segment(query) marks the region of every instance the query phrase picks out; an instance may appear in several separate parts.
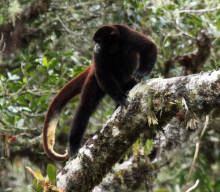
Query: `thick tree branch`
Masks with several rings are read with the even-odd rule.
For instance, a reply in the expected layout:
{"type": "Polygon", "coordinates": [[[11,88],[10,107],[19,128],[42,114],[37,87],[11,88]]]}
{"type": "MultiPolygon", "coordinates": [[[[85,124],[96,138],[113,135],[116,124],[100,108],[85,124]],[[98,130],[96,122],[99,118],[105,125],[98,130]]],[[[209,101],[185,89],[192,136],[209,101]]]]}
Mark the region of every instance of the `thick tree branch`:
{"type": "Polygon", "coordinates": [[[146,183],[148,190],[152,180],[154,174],[153,174],[157,168],[155,165],[154,167],[150,165],[147,158],[145,160],[144,156],[139,157],[137,156],[132,156],[130,159],[115,167],[113,171],[107,174],[100,184],[93,189],[93,192],[110,192],[108,191],[115,192],[119,191],[122,192],[132,192],[138,189],[142,186],[143,183],[146,183]]]}
{"type": "Polygon", "coordinates": [[[200,32],[199,36],[197,39],[197,45],[198,49],[196,53],[195,54],[180,56],[182,57],[177,57],[177,61],[185,68],[185,75],[193,74],[198,73],[200,68],[204,65],[210,56],[211,52],[211,48],[212,40],[210,36],[204,32],[200,32]]]}
{"type": "Polygon", "coordinates": [[[171,56],[170,59],[165,62],[164,65],[163,73],[165,77],[169,77],[169,73],[172,66],[177,62],[182,66],[183,66],[183,74],[186,75],[194,74],[199,72],[202,66],[204,66],[207,61],[209,58],[211,53],[212,43],[212,37],[204,32],[205,31],[203,31],[199,33],[197,39],[196,37],[197,51],[194,52],[196,53],[190,54],[189,54],[173,57],[175,56],[171,56]]]}
{"type": "Polygon", "coordinates": [[[13,52],[14,52],[19,49],[27,47],[29,43],[30,43],[32,39],[36,38],[37,33],[36,34],[37,30],[36,29],[32,29],[25,26],[28,22],[29,23],[40,16],[42,14],[48,11],[50,4],[52,0],[37,0],[31,4],[30,7],[23,11],[21,14],[17,15],[15,20],[10,20],[8,23],[0,25],[0,51],[4,52],[3,53],[3,54],[7,54],[13,52]]]}
{"type": "Polygon", "coordinates": [[[201,115],[210,113],[211,110],[218,109],[220,106],[220,71],[214,71],[201,74],[165,79],[153,79],[145,83],[139,84],[129,92],[130,105],[126,108],[118,108],[99,133],[89,140],[87,142],[80,150],[77,157],[73,160],[69,161],[61,172],[57,176],[57,186],[68,191],[91,191],[96,185],[100,183],[104,176],[110,171],[112,167],[135,141],[139,136],[144,131],[148,138],[154,138],[153,132],[156,128],[160,130],[162,126],[169,122],[173,116],[175,116],[178,111],[183,111],[184,120],[188,123],[189,127],[192,126],[191,119],[201,115]]]}
{"type": "Polygon", "coordinates": [[[0,150],[1,158],[0,163],[7,162],[8,160],[12,161],[17,157],[21,156],[19,157],[25,158],[23,157],[28,157],[30,161],[31,161],[37,165],[40,165],[50,163],[51,161],[50,159],[46,157],[44,153],[42,153],[43,149],[42,148],[42,136],[39,136],[34,138],[30,138],[28,134],[24,133],[25,134],[14,135],[4,134],[0,134],[0,150]]]}
{"type": "MultiPolygon", "coordinates": [[[[159,172],[161,168],[170,164],[174,158],[172,157],[178,156],[180,151],[189,146],[190,141],[192,144],[192,139],[196,140],[195,139],[195,134],[191,134],[199,129],[186,129],[184,121],[179,121],[178,118],[173,118],[166,126],[164,126],[161,130],[157,131],[154,137],[154,145],[151,153],[149,156],[144,150],[144,146],[142,146],[138,149],[139,153],[133,155],[130,159],[126,161],[121,164],[117,164],[111,172],[107,174],[100,184],[93,189],[93,192],[100,192],[98,191],[107,192],[109,191],[114,192],[120,191],[121,192],[132,192],[136,190],[144,187],[148,191],[152,191],[153,184],[155,177],[159,172]],[[193,137],[189,136],[193,135],[193,137]]],[[[200,123],[199,128],[203,127],[203,123],[200,123]]]]}

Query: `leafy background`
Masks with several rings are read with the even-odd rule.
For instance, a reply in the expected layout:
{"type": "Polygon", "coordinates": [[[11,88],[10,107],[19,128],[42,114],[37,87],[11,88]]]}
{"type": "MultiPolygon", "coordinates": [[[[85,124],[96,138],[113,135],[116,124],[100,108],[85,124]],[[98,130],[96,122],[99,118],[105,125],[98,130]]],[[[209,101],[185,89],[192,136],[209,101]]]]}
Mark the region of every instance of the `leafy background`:
{"type": "MultiPolygon", "coordinates": [[[[40,137],[45,114],[49,104],[54,96],[61,87],[72,78],[83,71],[91,62],[93,45],[92,36],[100,25],[116,23],[125,24],[151,37],[156,43],[159,49],[158,60],[150,77],[164,77],[167,61],[176,57],[195,53],[197,49],[196,40],[201,31],[205,31],[211,38],[211,53],[207,62],[200,70],[203,71],[219,69],[220,65],[220,0],[160,0],[156,1],[150,0],[123,0],[118,1],[96,0],[92,1],[84,0],[61,1],[53,0],[48,11],[27,25],[40,33],[36,40],[29,42],[28,48],[22,48],[8,54],[0,54],[0,133],[1,137],[0,144],[0,191],[32,191],[31,186],[33,179],[29,172],[24,168],[27,166],[41,170],[42,174],[46,174],[47,163],[52,163],[43,152],[40,137]]],[[[219,173],[220,167],[220,119],[216,117],[215,121],[211,121],[208,131],[202,141],[202,145],[193,175],[191,179],[194,183],[198,178],[201,182],[195,191],[220,191],[220,177],[219,173]]],[[[168,167],[161,169],[152,191],[181,191],[187,184],[190,165],[194,153],[195,143],[191,143],[180,151],[178,156],[173,157],[173,161],[168,167]]],[[[67,144],[69,126],[78,102],[78,97],[72,100],[64,110],[59,120],[59,127],[57,131],[57,148],[62,152],[67,144]]],[[[33,1],[21,0],[1,0],[0,5],[0,24],[5,24],[10,20],[14,21],[17,14],[30,6],[33,1]]],[[[101,127],[114,110],[114,103],[107,96],[91,119],[85,139],[101,127]]],[[[178,62],[174,62],[169,71],[168,77],[183,75],[184,68],[178,62]]],[[[58,168],[63,165],[55,164],[58,168]]],[[[145,191],[144,187],[139,191],[145,191]]]]}

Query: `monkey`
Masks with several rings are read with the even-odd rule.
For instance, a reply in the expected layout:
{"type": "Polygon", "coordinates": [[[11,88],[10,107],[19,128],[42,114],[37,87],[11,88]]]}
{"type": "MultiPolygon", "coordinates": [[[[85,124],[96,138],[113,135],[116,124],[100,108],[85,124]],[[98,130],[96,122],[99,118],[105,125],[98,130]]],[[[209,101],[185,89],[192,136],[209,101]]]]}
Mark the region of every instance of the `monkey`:
{"type": "Polygon", "coordinates": [[[117,107],[118,106],[126,107],[128,105],[127,96],[128,91],[142,79],[142,78],[150,73],[157,59],[157,46],[150,38],[132,29],[125,25],[117,24],[101,26],[95,33],[93,37],[95,44],[93,53],[92,64],[83,72],[66,84],[57,94],[51,103],[49,107],[45,118],[43,130],[43,144],[45,153],[53,160],[62,161],[67,159],[70,153],[71,157],[75,155],[80,147],[81,141],[90,117],[96,109],[99,103],[107,93],[115,102],[117,107]],[[70,131],[69,141],[69,153],[62,154],[56,153],[53,148],[55,141],[55,131],[60,112],[70,99],[79,94],[81,92],[79,104],[74,115],[70,131]]]}

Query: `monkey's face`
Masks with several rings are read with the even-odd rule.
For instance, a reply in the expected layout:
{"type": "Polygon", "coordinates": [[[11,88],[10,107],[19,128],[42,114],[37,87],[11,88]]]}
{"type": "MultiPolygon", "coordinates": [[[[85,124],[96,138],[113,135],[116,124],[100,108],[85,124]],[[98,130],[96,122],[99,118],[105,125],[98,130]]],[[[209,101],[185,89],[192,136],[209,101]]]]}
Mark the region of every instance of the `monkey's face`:
{"type": "Polygon", "coordinates": [[[119,33],[118,29],[112,26],[104,26],[99,29],[98,29],[94,35],[93,39],[95,42],[94,53],[97,54],[101,54],[99,53],[106,54],[113,54],[117,52],[119,47],[119,33]]]}

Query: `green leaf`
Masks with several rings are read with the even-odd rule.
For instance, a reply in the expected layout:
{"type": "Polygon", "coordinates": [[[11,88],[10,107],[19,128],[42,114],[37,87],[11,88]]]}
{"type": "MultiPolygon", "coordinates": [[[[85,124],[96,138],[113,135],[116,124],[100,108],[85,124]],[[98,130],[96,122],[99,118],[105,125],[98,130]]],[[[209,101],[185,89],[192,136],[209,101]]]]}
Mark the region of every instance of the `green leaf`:
{"type": "Polygon", "coordinates": [[[58,64],[58,60],[56,58],[52,58],[48,63],[49,67],[52,69],[54,69],[58,64]]]}
{"type": "Polygon", "coordinates": [[[50,66],[49,65],[46,57],[43,57],[43,65],[46,67],[50,66]]]}
{"type": "Polygon", "coordinates": [[[138,4],[138,8],[139,10],[143,10],[144,6],[142,2],[139,2],[138,4]]]}
{"type": "Polygon", "coordinates": [[[151,109],[152,107],[152,100],[150,96],[147,96],[147,100],[148,108],[151,109]]]}
{"type": "Polygon", "coordinates": [[[166,189],[160,188],[162,189],[158,189],[154,192],[168,192],[168,190],[166,189]]]}
{"type": "Polygon", "coordinates": [[[144,146],[144,150],[148,156],[149,153],[150,155],[151,150],[152,152],[153,146],[153,140],[149,139],[150,140],[147,140],[144,146]]]}
{"type": "Polygon", "coordinates": [[[23,81],[23,83],[27,83],[27,80],[24,76],[23,81]]]}
{"type": "Polygon", "coordinates": [[[54,165],[50,164],[48,164],[47,169],[47,174],[51,183],[51,184],[55,184],[56,182],[56,167],[54,165]]]}
{"type": "Polygon", "coordinates": [[[0,24],[3,24],[4,19],[1,13],[0,15],[0,24]]]}
{"type": "Polygon", "coordinates": [[[41,170],[36,170],[35,173],[37,176],[37,177],[40,181],[44,181],[44,178],[40,171],[41,170]]]}
{"type": "Polygon", "coordinates": [[[215,183],[214,187],[214,191],[220,191],[220,180],[219,180],[215,183]]]}
{"type": "Polygon", "coordinates": [[[42,184],[41,184],[36,180],[38,179],[34,179],[34,181],[32,187],[35,192],[43,192],[43,188],[42,184]]]}
{"type": "Polygon", "coordinates": [[[132,150],[134,154],[138,154],[140,150],[140,140],[139,139],[133,144],[132,149],[132,150]]]}
{"type": "Polygon", "coordinates": [[[175,5],[174,4],[171,4],[167,5],[166,9],[167,7],[167,11],[168,10],[172,11],[175,10],[175,5]]]}
{"type": "Polygon", "coordinates": [[[217,30],[220,31],[220,18],[219,18],[216,23],[217,30]]]}

